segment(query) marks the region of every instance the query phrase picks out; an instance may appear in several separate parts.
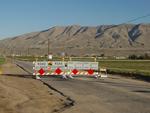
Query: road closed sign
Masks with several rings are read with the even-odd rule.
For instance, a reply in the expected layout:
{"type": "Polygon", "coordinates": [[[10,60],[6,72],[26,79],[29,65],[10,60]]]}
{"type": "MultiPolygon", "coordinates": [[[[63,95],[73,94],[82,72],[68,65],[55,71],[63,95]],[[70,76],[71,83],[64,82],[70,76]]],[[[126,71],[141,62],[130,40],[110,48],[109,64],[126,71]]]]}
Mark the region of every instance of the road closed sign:
{"type": "Polygon", "coordinates": [[[91,69],[96,70],[98,70],[98,62],[86,62],[72,61],[68,61],[68,66],[67,64],[68,69],[72,69],[85,70],[91,69]]]}
{"type": "Polygon", "coordinates": [[[59,61],[52,61],[51,70],[54,70],[58,68],[63,69],[63,70],[67,68],[67,62],[59,61]]]}
{"type": "Polygon", "coordinates": [[[50,69],[51,70],[55,70],[59,68],[59,69],[64,70],[71,70],[75,69],[80,70],[87,70],[91,69],[94,70],[98,70],[98,62],[87,62],[73,61],[63,62],[65,61],[52,61],[49,66],[49,62],[45,61],[38,61],[34,63],[35,65],[34,69],[37,70],[43,69],[46,70],[50,69]]]}
{"type": "Polygon", "coordinates": [[[48,62],[46,61],[37,61],[34,63],[35,65],[34,69],[36,70],[40,70],[41,68],[45,70],[49,69],[48,68],[48,62]]]}

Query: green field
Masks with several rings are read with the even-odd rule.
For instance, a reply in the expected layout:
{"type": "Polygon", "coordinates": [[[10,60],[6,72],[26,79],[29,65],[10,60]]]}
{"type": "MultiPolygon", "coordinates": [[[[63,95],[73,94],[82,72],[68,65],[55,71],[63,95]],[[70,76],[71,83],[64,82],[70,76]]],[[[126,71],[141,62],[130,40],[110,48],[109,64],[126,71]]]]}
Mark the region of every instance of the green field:
{"type": "Polygon", "coordinates": [[[5,61],[6,60],[2,57],[0,57],[0,65],[4,63],[5,61]]]}
{"type": "Polygon", "coordinates": [[[130,73],[137,74],[146,75],[150,75],[150,60],[123,60],[125,61],[121,60],[108,60],[103,61],[99,61],[100,63],[100,67],[104,67],[108,69],[109,71],[119,73],[130,73]]]}

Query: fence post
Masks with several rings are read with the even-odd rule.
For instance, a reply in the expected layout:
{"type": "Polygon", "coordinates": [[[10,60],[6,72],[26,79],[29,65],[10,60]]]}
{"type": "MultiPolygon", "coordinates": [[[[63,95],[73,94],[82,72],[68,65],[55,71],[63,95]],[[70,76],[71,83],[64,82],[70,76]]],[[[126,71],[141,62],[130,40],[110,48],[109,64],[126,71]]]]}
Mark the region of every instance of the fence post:
{"type": "Polygon", "coordinates": [[[66,58],[62,57],[62,61],[64,61],[64,59],[66,58]]]}
{"type": "Polygon", "coordinates": [[[97,60],[97,57],[94,57],[94,62],[98,61],[97,60]]]}
{"type": "Polygon", "coordinates": [[[70,57],[69,56],[69,60],[72,61],[72,58],[70,57]]]}

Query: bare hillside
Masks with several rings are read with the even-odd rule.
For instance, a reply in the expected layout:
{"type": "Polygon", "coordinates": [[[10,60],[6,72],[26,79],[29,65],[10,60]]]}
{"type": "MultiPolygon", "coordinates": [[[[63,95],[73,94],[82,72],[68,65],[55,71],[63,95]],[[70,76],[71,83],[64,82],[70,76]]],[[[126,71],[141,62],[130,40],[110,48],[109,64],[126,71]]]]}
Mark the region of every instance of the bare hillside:
{"type": "Polygon", "coordinates": [[[53,27],[49,29],[38,32],[35,32],[22,35],[7,39],[1,40],[0,43],[1,53],[6,54],[38,54],[43,55],[47,54],[47,50],[48,40],[49,39],[50,44],[49,48],[51,53],[60,55],[63,51],[64,52],[69,55],[75,55],[80,56],[80,55],[84,56],[89,55],[99,55],[104,54],[107,56],[126,56],[130,54],[141,54],[150,53],[150,24],[140,24],[136,25],[132,24],[124,24],[122,25],[103,25],[92,27],[94,26],[81,26],[77,25],[67,26],[59,26],[53,27]]]}

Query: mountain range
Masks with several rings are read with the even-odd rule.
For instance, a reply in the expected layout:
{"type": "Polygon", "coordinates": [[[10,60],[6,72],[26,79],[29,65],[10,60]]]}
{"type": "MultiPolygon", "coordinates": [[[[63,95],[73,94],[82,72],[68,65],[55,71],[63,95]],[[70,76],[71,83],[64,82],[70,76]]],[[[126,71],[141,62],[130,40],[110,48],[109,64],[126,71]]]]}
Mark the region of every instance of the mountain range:
{"type": "Polygon", "coordinates": [[[54,27],[41,31],[37,32],[33,32],[6,39],[0,40],[0,53],[8,55],[12,54],[25,55],[44,55],[48,54],[48,44],[49,46],[49,53],[51,53],[55,55],[60,55],[65,53],[66,55],[77,56],[92,56],[96,55],[101,56],[101,55],[106,56],[127,56],[132,54],[136,54],[138,55],[147,53],[150,54],[150,24],[122,24],[120,25],[110,25],[88,26],[73,25],[69,26],[58,26],[54,27]]]}

